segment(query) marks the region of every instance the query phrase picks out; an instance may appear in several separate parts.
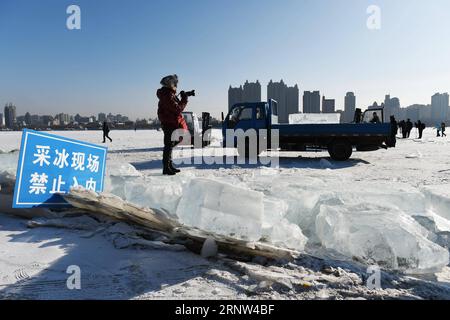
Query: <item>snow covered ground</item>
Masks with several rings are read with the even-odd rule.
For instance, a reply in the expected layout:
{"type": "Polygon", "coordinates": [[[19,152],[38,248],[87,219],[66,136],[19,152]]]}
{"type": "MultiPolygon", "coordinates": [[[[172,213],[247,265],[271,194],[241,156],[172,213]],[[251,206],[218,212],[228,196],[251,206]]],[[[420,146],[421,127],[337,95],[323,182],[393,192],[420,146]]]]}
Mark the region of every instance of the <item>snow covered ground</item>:
{"type": "MultiPolygon", "coordinates": [[[[289,263],[283,261],[247,263],[218,258],[206,259],[175,246],[158,246],[158,242],[146,240],[145,231],[126,225],[79,216],[54,220],[42,219],[31,222],[0,213],[0,298],[150,299],[155,298],[256,298],[314,298],[318,299],[349,298],[450,298],[450,274],[447,266],[450,241],[450,140],[435,137],[435,132],[426,129],[424,139],[399,139],[397,148],[368,153],[355,152],[349,162],[333,162],[326,153],[282,153],[277,168],[257,165],[217,164],[208,165],[201,161],[201,151],[177,150],[174,154],[182,173],[172,177],[161,176],[162,133],[155,131],[112,131],[113,143],[109,144],[107,190],[131,202],[177,213],[184,223],[199,224],[216,232],[233,232],[238,236],[261,237],[277,245],[304,250],[299,259],[289,263]],[[370,290],[365,284],[368,277],[367,265],[378,265],[388,272],[381,275],[381,290],[370,290]],[[67,290],[67,268],[71,265],[80,266],[82,274],[82,290],[67,290]],[[229,200],[217,205],[207,201],[207,194],[216,195],[218,190],[225,190],[229,200]],[[204,207],[202,219],[183,208],[190,204],[204,207]],[[229,225],[221,229],[206,219],[211,217],[229,225]]],[[[19,148],[21,134],[17,132],[0,132],[0,170],[14,170],[17,153],[6,153],[19,148]]],[[[94,143],[101,142],[101,132],[55,132],[60,135],[94,143]]],[[[223,160],[218,137],[207,151],[223,160]]],[[[226,156],[233,155],[234,150],[226,150],[226,156]]]]}

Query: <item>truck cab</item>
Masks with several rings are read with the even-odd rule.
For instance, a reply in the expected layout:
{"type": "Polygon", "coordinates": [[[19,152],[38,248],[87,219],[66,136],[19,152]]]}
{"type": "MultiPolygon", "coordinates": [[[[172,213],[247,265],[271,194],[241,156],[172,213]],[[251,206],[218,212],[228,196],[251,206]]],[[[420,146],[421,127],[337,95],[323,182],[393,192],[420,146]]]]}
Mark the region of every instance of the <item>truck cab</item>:
{"type": "Polygon", "coordinates": [[[267,143],[262,143],[258,140],[257,152],[270,150],[272,136],[276,133],[279,139],[278,150],[283,151],[292,151],[327,150],[333,160],[344,161],[350,158],[354,149],[361,151],[373,151],[383,148],[388,148],[391,129],[389,124],[383,123],[383,110],[367,110],[372,112],[380,113],[379,122],[363,122],[370,118],[366,111],[362,116],[360,123],[337,124],[278,124],[278,106],[276,101],[270,99],[268,102],[240,103],[233,106],[224,120],[222,129],[224,146],[233,146],[237,148],[240,155],[247,157],[250,143],[248,139],[240,141],[234,137],[234,141],[227,141],[227,131],[248,130],[255,130],[257,134],[263,129],[266,133],[267,143]],[[262,150],[259,145],[268,146],[262,150]]]}

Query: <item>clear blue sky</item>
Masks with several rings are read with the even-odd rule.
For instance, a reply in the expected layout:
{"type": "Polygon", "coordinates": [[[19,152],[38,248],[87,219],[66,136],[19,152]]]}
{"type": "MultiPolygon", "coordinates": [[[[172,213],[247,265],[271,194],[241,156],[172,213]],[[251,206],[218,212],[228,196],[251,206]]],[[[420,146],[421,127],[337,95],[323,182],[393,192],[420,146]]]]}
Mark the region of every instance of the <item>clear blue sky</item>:
{"type": "Polygon", "coordinates": [[[329,98],[336,98],[337,106],[341,108],[346,91],[356,91],[358,106],[364,107],[376,100],[381,101],[387,92],[399,97],[403,106],[415,103],[429,103],[431,95],[439,91],[450,91],[450,0],[181,0],[161,1],[153,0],[39,0],[0,0],[0,105],[10,101],[16,104],[19,114],[30,113],[53,114],[58,112],[96,114],[101,111],[127,114],[133,118],[155,116],[157,103],[155,92],[162,76],[175,72],[181,77],[180,88],[196,89],[199,95],[191,100],[190,109],[198,112],[208,110],[215,115],[227,109],[227,90],[230,85],[238,85],[247,80],[260,80],[263,85],[263,99],[266,95],[266,84],[271,79],[278,80],[282,78],[289,84],[298,83],[301,91],[318,89],[329,98]],[[71,3],[81,6],[82,31],[70,31],[66,29],[66,9],[71,3]],[[366,26],[368,15],[365,10],[371,3],[381,7],[381,30],[371,31],[366,26]]]}

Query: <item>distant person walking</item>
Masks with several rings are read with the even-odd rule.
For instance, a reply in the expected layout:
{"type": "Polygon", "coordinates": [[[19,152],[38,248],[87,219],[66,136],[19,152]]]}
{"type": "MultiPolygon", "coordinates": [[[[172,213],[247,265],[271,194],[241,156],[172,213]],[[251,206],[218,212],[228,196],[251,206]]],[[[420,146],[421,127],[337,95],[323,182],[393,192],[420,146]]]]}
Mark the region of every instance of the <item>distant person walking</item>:
{"type": "Polygon", "coordinates": [[[413,128],[413,124],[410,119],[407,119],[406,126],[406,138],[409,138],[410,136],[410,134],[413,128]]]}
{"type": "Polygon", "coordinates": [[[447,135],[445,134],[446,128],[446,124],[443,122],[441,125],[441,133],[442,137],[446,137],[447,135]]]}
{"type": "Polygon", "coordinates": [[[109,136],[110,128],[107,122],[105,121],[104,121],[102,126],[103,136],[103,143],[106,143],[106,138],[108,138],[111,143],[112,141],[112,140],[109,136]]]}

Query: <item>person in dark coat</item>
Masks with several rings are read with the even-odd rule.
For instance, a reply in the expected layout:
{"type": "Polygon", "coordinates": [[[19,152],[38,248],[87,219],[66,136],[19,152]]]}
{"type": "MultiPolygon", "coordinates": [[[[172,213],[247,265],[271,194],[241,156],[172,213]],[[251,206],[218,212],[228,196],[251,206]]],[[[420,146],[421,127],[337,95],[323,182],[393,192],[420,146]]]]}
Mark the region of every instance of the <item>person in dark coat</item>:
{"type": "Polygon", "coordinates": [[[112,143],[112,139],[109,136],[110,129],[108,123],[105,121],[104,121],[102,126],[103,136],[103,143],[106,143],[106,138],[108,138],[112,143]]]}
{"type": "Polygon", "coordinates": [[[409,138],[410,136],[410,134],[413,128],[413,124],[410,119],[407,119],[406,126],[406,138],[409,138]]]}
{"type": "Polygon", "coordinates": [[[441,125],[441,133],[442,137],[446,137],[447,135],[445,134],[446,128],[446,124],[443,122],[441,125]]]}
{"type": "Polygon", "coordinates": [[[184,91],[180,92],[181,100],[177,97],[178,75],[171,75],[163,78],[160,83],[163,86],[157,90],[157,96],[159,100],[158,107],[158,115],[164,135],[163,166],[163,175],[174,175],[181,171],[174,167],[172,160],[172,150],[181,141],[172,141],[172,135],[175,130],[180,129],[187,130],[187,126],[182,114],[183,111],[186,107],[188,102],[188,98],[184,91]]]}
{"type": "Polygon", "coordinates": [[[388,146],[391,147],[396,147],[396,136],[398,133],[398,124],[395,118],[395,116],[391,115],[393,116],[390,116],[391,131],[390,132],[390,139],[388,143],[388,146]]]}
{"type": "Polygon", "coordinates": [[[353,122],[358,124],[361,123],[362,115],[362,110],[360,108],[356,108],[354,115],[354,120],[353,122]]]}
{"type": "Polygon", "coordinates": [[[419,134],[419,135],[418,139],[422,139],[423,133],[424,129],[425,131],[426,125],[419,120],[415,125],[418,130],[419,134]]]}
{"type": "Polygon", "coordinates": [[[407,121],[404,120],[400,121],[399,125],[401,129],[401,132],[403,139],[406,139],[407,133],[406,122],[407,121]]]}

